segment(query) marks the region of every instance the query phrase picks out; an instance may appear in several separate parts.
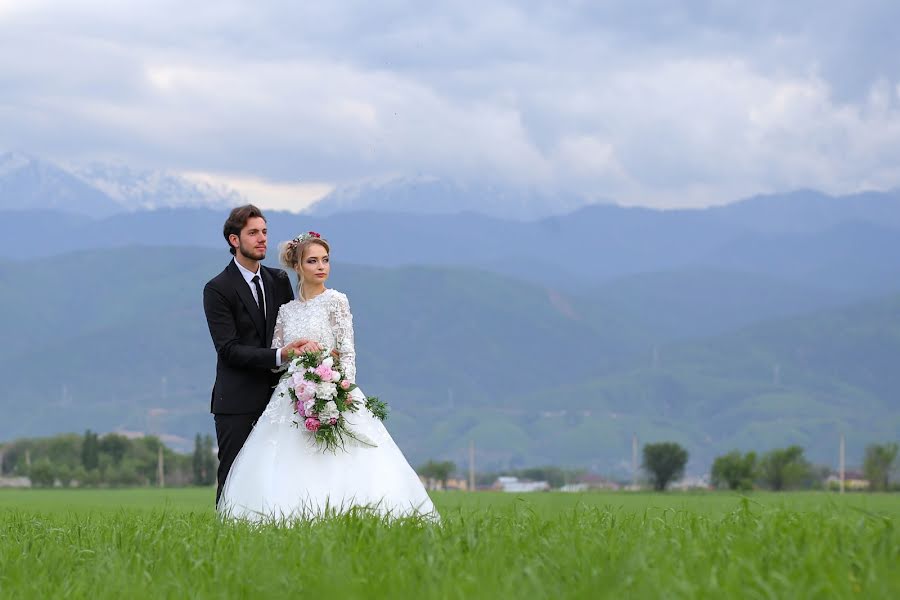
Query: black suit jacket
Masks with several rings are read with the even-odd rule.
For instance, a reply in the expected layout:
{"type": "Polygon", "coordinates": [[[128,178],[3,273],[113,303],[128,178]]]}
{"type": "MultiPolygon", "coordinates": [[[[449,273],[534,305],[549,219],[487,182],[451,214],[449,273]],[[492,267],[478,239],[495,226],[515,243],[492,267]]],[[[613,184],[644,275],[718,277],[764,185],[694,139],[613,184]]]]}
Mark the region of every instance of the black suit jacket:
{"type": "Polygon", "coordinates": [[[217,414],[257,414],[263,411],[280,376],[274,372],[276,350],[271,348],[276,318],[280,307],[294,299],[293,288],[286,272],[260,265],[261,280],[265,290],[267,318],[263,319],[249,287],[233,260],[222,272],[207,283],[203,293],[204,309],[211,337],[217,353],[216,378],[211,397],[211,412],[217,414]]]}

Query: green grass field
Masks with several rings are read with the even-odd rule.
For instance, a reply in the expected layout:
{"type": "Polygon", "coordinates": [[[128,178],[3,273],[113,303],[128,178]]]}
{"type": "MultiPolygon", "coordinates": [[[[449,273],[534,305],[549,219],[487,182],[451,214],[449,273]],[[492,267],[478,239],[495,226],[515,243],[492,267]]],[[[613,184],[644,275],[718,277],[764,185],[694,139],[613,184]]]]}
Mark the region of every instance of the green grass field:
{"type": "Polygon", "coordinates": [[[595,598],[599,597],[732,598],[888,598],[900,596],[900,497],[895,495],[753,494],[746,497],[727,494],[475,494],[445,493],[433,495],[444,520],[439,527],[412,520],[389,524],[365,515],[348,515],[316,523],[260,527],[220,522],[212,509],[212,491],[207,489],[164,490],[133,489],[125,490],[0,490],[0,598],[237,597],[241,598],[330,595],[335,598],[595,598]]]}

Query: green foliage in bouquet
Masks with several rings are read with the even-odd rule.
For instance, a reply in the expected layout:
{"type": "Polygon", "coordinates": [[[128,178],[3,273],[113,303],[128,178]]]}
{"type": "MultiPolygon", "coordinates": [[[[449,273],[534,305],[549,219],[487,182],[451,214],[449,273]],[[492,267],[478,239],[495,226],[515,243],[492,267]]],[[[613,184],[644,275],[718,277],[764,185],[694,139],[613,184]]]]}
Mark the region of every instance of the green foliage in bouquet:
{"type": "Polygon", "coordinates": [[[374,446],[373,442],[359,436],[348,427],[344,414],[348,412],[357,412],[363,404],[374,417],[382,421],[387,417],[388,405],[376,397],[366,397],[364,401],[355,400],[351,393],[359,387],[347,379],[338,357],[328,354],[324,350],[292,356],[282,380],[288,380],[288,391],[294,406],[294,412],[302,421],[295,421],[296,426],[302,426],[314,435],[315,441],[322,450],[335,452],[337,448],[345,449],[347,440],[351,439],[368,446],[374,446]]]}

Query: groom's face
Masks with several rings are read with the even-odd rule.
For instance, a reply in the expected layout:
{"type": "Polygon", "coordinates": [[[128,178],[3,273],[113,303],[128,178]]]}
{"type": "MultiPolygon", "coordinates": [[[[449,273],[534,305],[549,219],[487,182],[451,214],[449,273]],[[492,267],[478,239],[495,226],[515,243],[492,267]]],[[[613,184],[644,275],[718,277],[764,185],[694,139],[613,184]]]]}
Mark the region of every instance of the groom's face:
{"type": "Polygon", "coordinates": [[[265,259],[267,246],[267,230],[266,221],[259,217],[249,218],[244,228],[240,231],[238,250],[242,255],[250,259],[259,261],[265,259]]]}

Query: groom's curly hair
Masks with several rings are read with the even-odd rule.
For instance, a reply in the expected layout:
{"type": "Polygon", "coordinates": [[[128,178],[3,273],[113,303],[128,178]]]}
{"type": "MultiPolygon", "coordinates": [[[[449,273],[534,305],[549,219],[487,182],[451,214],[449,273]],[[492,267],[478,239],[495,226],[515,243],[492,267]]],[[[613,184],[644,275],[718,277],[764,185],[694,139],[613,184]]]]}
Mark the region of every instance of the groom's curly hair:
{"type": "Polygon", "coordinates": [[[249,219],[258,217],[266,220],[261,210],[252,204],[247,204],[233,209],[230,214],[224,225],[223,230],[224,237],[232,255],[236,255],[236,250],[231,244],[229,240],[230,235],[234,234],[240,236],[240,232],[246,225],[249,219]]]}

